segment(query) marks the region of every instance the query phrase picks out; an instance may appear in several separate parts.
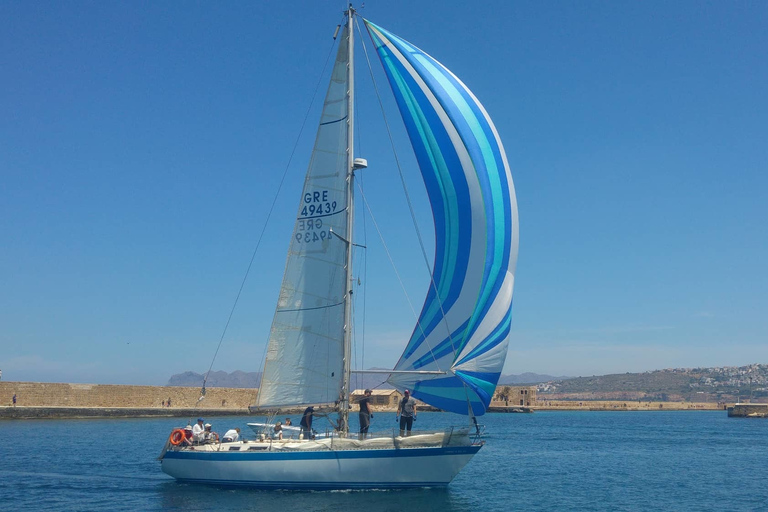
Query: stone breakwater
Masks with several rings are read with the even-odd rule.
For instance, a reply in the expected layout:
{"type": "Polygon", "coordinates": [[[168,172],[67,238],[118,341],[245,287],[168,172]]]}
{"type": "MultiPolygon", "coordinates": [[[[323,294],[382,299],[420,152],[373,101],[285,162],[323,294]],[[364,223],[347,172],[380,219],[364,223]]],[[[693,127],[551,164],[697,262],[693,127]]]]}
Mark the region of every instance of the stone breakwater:
{"type": "Polygon", "coordinates": [[[768,417],[768,404],[751,404],[753,403],[743,404],[740,403],[728,408],[728,417],[753,417],[764,418],[768,417]]]}
{"type": "Polygon", "coordinates": [[[22,382],[0,382],[0,418],[88,417],[187,416],[203,412],[207,415],[244,414],[255,399],[256,393],[254,389],[223,388],[208,388],[204,399],[200,400],[200,387],[143,386],[22,382]],[[15,394],[17,404],[12,403],[15,394]]]}
{"type": "Polygon", "coordinates": [[[188,418],[189,422],[194,422],[194,418],[203,415],[207,417],[216,416],[248,415],[248,409],[200,409],[178,408],[141,408],[83,407],[28,407],[20,406],[14,407],[0,406],[0,420],[5,419],[73,419],[96,418],[132,418],[175,417],[188,418]]]}
{"type": "MultiPolygon", "coordinates": [[[[533,410],[580,410],[603,411],[668,411],[691,410],[725,410],[728,405],[724,403],[706,402],[668,401],[628,401],[584,400],[580,401],[574,400],[536,400],[533,410]]],[[[490,404],[495,405],[496,401],[490,404]]]]}
{"type": "MultiPolygon", "coordinates": [[[[193,417],[197,415],[215,416],[248,414],[248,407],[254,403],[256,396],[256,389],[228,388],[208,388],[204,399],[200,400],[200,387],[145,386],[22,382],[0,382],[0,419],[116,417],[193,417]],[[16,406],[12,403],[16,394],[16,406]]],[[[537,400],[529,408],[533,410],[661,411],[678,410],[723,410],[727,404],[675,402],[541,400],[537,400]]],[[[505,412],[519,407],[507,402],[493,401],[489,412],[505,412]]],[[[393,406],[374,406],[375,412],[394,411],[393,406]]],[[[436,410],[421,403],[420,410],[436,410]]]]}

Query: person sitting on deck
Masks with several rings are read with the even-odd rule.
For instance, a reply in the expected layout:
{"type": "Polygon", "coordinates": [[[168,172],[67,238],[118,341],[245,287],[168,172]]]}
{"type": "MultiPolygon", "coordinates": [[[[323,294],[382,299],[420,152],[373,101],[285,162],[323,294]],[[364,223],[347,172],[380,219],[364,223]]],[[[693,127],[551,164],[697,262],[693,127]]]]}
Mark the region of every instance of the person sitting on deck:
{"type": "Polygon", "coordinates": [[[219,437],[217,433],[212,431],[212,426],[210,423],[206,423],[203,435],[204,443],[213,443],[219,441],[219,437]]]}
{"type": "Polygon", "coordinates": [[[282,426],[281,422],[278,421],[275,425],[273,429],[273,431],[272,438],[275,439],[282,440],[283,436],[282,426]]]}
{"type": "Polygon", "coordinates": [[[240,434],[240,428],[234,428],[236,429],[231,429],[226,432],[222,438],[223,443],[224,442],[235,442],[239,440],[240,434]]]}
{"type": "Polygon", "coordinates": [[[181,443],[185,446],[190,446],[194,444],[194,437],[193,430],[192,426],[188,425],[184,428],[184,437],[181,443]]]}

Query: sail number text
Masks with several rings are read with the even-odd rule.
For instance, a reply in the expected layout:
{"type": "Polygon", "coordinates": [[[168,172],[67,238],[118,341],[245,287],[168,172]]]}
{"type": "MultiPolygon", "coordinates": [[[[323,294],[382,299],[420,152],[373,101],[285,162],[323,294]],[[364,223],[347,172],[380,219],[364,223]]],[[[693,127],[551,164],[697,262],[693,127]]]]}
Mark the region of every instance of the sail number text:
{"type": "Polygon", "coordinates": [[[311,217],[331,214],[336,212],[337,205],[337,201],[329,201],[328,196],[328,190],[323,190],[321,191],[308,192],[304,194],[303,202],[304,204],[301,210],[301,217],[311,217]]]}
{"type": "Polygon", "coordinates": [[[305,193],[303,199],[303,205],[300,212],[300,218],[298,219],[295,234],[295,238],[298,243],[309,243],[327,240],[331,238],[331,230],[325,227],[323,221],[320,217],[335,213],[337,208],[337,202],[329,200],[329,190],[322,190],[305,193]]]}

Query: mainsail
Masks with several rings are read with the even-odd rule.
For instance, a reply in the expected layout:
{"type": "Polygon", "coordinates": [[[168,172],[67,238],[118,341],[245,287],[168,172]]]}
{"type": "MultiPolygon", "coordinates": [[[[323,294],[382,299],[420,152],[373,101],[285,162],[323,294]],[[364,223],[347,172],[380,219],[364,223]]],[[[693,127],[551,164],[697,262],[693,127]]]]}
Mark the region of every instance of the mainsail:
{"type": "Polygon", "coordinates": [[[282,286],[270,333],[265,366],[257,400],[257,407],[334,403],[340,399],[343,377],[344,341],[344,297],[346,290],[347,227],[348,145],[348,29],[344,28],[327,93],[311,159],[306,177],[288,254],[282,286]]]}
{"type": "Polygon", "coordinates": [[[414,397],[441,409],[464,414],[482,415],[489,404],[506,358],[518,240],[517,204],[510,170],[501,141],[488,114],[468,88],[444,66],[411,44],[366,20],[366,26],[385,69],[414,149],[432,207],[436,236],[436,253],[433,268],[433,281],[411,338],[395,370],[439,370],[447,373],[439,376],[408,373],[393,374],[388,381],[400,389],[410,388],[414,397]]]}

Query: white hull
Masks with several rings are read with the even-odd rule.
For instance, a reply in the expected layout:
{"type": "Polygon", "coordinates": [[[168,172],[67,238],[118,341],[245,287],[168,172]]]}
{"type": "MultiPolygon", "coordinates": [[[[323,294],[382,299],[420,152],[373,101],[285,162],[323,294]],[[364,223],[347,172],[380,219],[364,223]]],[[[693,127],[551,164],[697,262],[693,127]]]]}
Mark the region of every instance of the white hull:
{"type": "MultiPolygon", "coordinates": [[[[179,481],[210,484],[279,489],[323,489],[388,488],[446,486],[481,448],[480,444],[455,444],[426,446],[422,443],[411,444],[419,435],[412,438],[397,438],[393,441],[401,447],[366,448],[366,444],[371,442],[358,443],[350,440],[332,441],[341,448],[301,448],[302,444],[297,442],[280,444],[255,442],[237,443],[225,443],[214,447],[199,447],[195,449],[169,450],[162,459],[162,470],[179,481]]],[[[321,443],[307,442],[307,447],[321,443]]]]}

